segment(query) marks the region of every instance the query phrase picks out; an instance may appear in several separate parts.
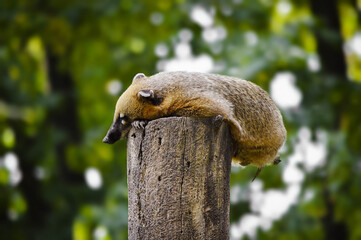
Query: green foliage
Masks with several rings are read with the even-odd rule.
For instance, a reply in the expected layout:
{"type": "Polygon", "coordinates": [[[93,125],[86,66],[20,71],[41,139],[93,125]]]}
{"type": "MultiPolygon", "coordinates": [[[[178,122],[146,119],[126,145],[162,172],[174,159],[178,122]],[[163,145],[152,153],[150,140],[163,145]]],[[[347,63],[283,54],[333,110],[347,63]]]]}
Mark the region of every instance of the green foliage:
{"type": "MultiPolygon", "coordinates": [[[[345,55],[347,70],[341,74],[327,65],[325,55],[320,50],[322,37],[333,47],[329,49],[331,54],[344,45],[338,44],[342,36],[343,44],[349,44],[355,34],[360,31],[360,17],[354,1],[338,1],[337,13],[341,22],[338,31],[326,24],[312,6],[311,1],[226,0],[212,1],[179,0],[175,1],[133,1],[129,0],[81,1],[2,0],[0,4],[0,165],[0,239],[127,239],[126,141],[122,141],[113,146],[104,145],[101,141],[112,121],[114,106],[118,97],[127,87],[136,73],[142,72],[148,75],[156,73],[160,62],[177,56],[175,47],[180,41],[179,31],[189,29],[193,36],[189,42],[194,57],[206,54],[212,58],[217,72],[250,80],[270,91],[271,79],[279,72],[292,72],[297,79],[296,85],[303,95],[300,106],[283,111],[288,138],[280,165],[263,169],[259,177],[263,191],[275,189],[285,191],[287,186],[282,175],[292,154],[297,151],[300,129],[306,126],[311,132],[311,141],[315,143],[320,140],[317,133],[322,130],[326,135],[326,163],[309,171],[303,161],[297,166],[305,175],[297,201],[281,218],[273,222],[268,230],[257,229],[258,239],[326,239],[331,226],[343,225],[350,239],[361,239],[361,207],[360,170],[361,112],[361,57],[352,51],[345,55]],[[191,20],[190,13],[195,6],[201,6],[209,12],[214,11],[214,25],[224,28],[227,37],[212,42],[205,39],[205,28],[191,20]],[[102,177],[101,189],[92,189],[86,184],[84,175],[89,167],[97,167],[102,177]],[[308,60],[316,55],[321,62],[321,70],[311,70],[308,60]],[[165,57],[157,56],[155,50],[160,42],[169,49],[165,57]],[[12,165],[9,153],[14,153],[19,166],[12,165]],[[307,192],[313,192],[312,197],[307,199],[307,192]],[[110,92],[118,87],[114,95],[110,92]]],[[[231,207],[231,222],[235,225],[243,215],[254,211],[248,198],[250,182],[257,168],[249,167],[243,169],[235,169],[231,178],[231,186],[240,186],[239,198],[231,207]]],[[[335,60],[342,66],[344,58],[335,60]]],[[[246,235],[244,239],[253,238],[246,235]]]]}

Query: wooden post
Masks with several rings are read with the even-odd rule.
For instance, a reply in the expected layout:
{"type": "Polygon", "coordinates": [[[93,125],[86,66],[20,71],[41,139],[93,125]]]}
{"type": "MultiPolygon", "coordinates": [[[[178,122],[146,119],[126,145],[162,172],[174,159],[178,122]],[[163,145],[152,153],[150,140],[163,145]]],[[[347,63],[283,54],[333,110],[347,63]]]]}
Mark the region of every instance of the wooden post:
{"type": "Polygon", "coordinates": [[[132,240],[139,239],[223,239],[229,239],[229,188],[232,148],[230,132],[228,126],[222,121],[215,118],[203,118],[171,117],[154,120],[148,123],[145,130],[131,130],[128,136],[127,158],[128,178],[128,239],[132,240]]]}

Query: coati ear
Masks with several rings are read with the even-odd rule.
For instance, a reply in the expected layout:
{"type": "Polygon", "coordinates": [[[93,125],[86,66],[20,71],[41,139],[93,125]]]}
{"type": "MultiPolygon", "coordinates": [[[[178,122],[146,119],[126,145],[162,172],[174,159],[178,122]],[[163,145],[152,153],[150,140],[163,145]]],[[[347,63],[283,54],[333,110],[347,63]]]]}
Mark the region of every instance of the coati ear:
{"type": "Polygon", "coordinates": [[[137,95],[138,99],[143,99],[147,102],[148,102],[153,105],[157,106],[159,105],[163,102],[163,98],[155,95],[154,91],[152,90],[140,90],[137,95]]]}
{"type": "Polygon", "coordinates": [[[149,99],[153,99],[155,98],[154,91],[152,90],[143,90],[139,91],[137,95],[139,99],[140,98],[142,97],[145,98],[149,99]]]}
{"type": "Polygon", "coordinates": [[[135,75],[132,82],[133,82],[137,79],[141,78],[146,77],[145,74],[141,73],[139,73],[135,75]]]}

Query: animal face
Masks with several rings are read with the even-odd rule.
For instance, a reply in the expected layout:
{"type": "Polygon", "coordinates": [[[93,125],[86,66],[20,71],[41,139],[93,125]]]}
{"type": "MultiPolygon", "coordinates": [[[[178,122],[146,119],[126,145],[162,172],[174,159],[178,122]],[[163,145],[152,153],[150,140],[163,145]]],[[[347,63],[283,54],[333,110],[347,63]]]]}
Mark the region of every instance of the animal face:
{"type": "Polygon", "coordinates": [[[103,140],[103,143],[113,144],[114,143],[120,139],[123,138],[125,138],[129,131],[131,127],[131,125],[127,118],[124,114],[119,114],[115,121],[112,124],[106,135],[103,140]]]}
{"type": "MultiPolygon", "coordinates": [[[[154,119],[159,111],[155,108],[162,103],[163,99],[156,96],[153,90],[148,88],[146,84],[146,79],[145,75],[140,73],[135,76],[131,85],[120,97],[117,102],[114,117],[113,122],[102,142],[111,144],[122,138],[126,137],[134,121],[149,119],[154,119]]],[[[141,123],[140,126],[144,126],[141,123]]],[[[137,124],[134,125],[137,127],[137,124]]]]}

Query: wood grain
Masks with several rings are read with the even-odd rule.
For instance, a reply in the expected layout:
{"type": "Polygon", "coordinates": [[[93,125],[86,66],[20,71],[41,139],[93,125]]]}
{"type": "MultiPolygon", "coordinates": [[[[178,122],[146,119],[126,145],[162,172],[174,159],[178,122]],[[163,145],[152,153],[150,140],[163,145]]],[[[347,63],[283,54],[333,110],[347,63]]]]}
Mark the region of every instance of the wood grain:
{"type": "Polygon", "coordinates": [[[128,178],[128,239],[229,239],[229,186],[232,151],[232,145],[231,136],[227,124],[214,118],[169,117],[150,121],[145,129],[138,130],[132,129],[128,136],[127,156],[128,178]]]}

